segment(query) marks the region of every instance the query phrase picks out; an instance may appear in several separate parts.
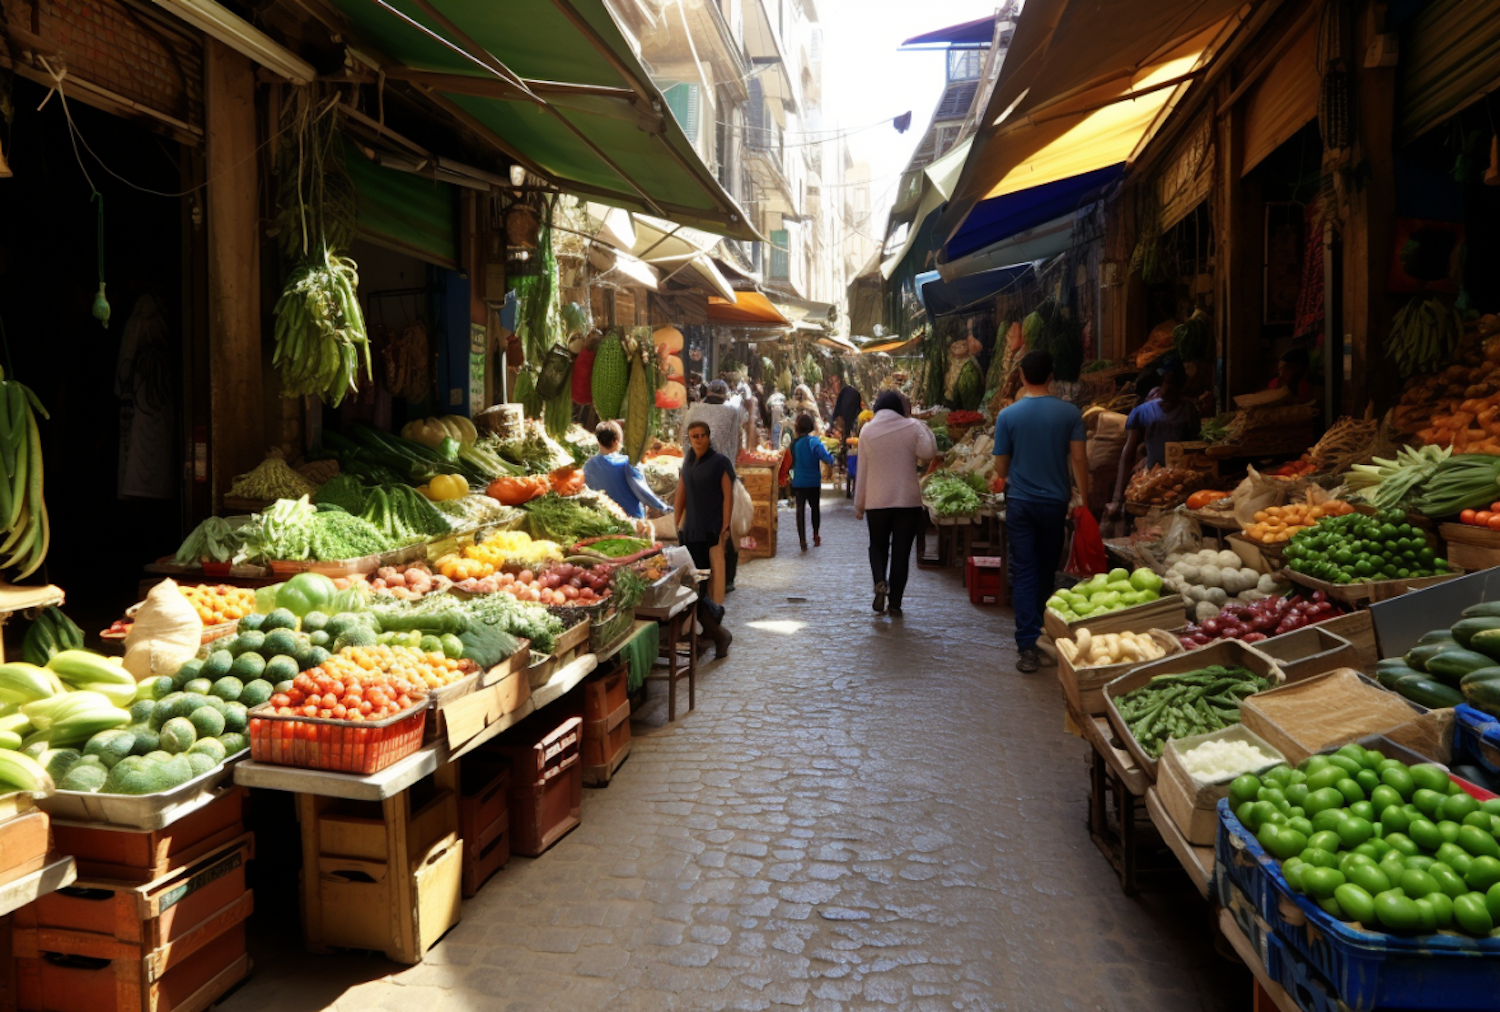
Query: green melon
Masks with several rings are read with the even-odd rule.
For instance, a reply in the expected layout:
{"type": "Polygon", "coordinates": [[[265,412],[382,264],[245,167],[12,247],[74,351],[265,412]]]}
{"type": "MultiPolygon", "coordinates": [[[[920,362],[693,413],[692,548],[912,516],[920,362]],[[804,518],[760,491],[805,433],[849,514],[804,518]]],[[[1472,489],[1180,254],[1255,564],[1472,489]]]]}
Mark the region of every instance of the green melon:
{"type": "Polygon", "coordinates": [[[299,671],[296,660],[292,657],[284,654],[272,657],[262,675],[263,678],[272,682],[289,681],[295,678],[299,671]]]}
{"type": "Polygon", "coordinates": [[[267,632],[268,636],[271,630],[293,630],[297,628],[298,622],[296,615],[290,610],[283,608],[277,608],[266,615],[261,628],[267,632]]]}
{"type": "Polygon", "coordinates": [[[187,759],[193,771],[195,777],[206,773],[220,765],[221,760],[216,760],[212,755],[205,752],[191,751],[187,755],[187,759]]]}
{"type": "Polygon", "coordinates": [[[224,746],[227,756],[233,756],[249,748],[249,741],[245,734],[237,732],[227,732],[219,737],[220,743],[224,746]]]}
{"type": "Polygon", "coordinates": [[[233,645],[230,649],[237,657],[260,651],[266,638],[264,633],[252,630],[244,632],[237,636],[233,645]]]}
{"type": "Polygon", "coordinates": [[[243,733],[248,727],[248,714],[246,706],[241,702],[234,702],[226,705],[226,711],[224,717],[225,733],[243,733]]]}
{"type": "Polygon", "coordinates": [[[618,418],[627,392],[629,375],[627,355],[619,333],[611,330],[600,343],[596,351],[591,376],[591,392],[594,406],[600,418],[608,420],[618,418]]]}
{"type": "Polygon", "coordinates": [[[183,686],[184,693],[206,694],[210,692],[213,683],[207,678],[198,678],[190,681],[183,686]]]}
{"type": "Polygon", "coordinates": [[[212,756],[216,765],[224,760],[227,754],[226,748],[217,737],[203,737],[193,744],[188,751],[189,755],[196,754],[203,754],[212,756]]]}
{"type": "Polygon", "coordinates": [[[211,706],[205,706],[193,712],[188,719],[196,730],[199,739],[211,738],[223,732],[226,724],[225,717],[211,706]]]}
{"type": "Polygon", "coordinates": [[[215,682],[210,689],[211,694],[227,702],[237,700],[243,690],[244,683],[238,678],[231,675],[223,677],[215,682]]]}
{"type": "Polygon", "coordinates": [[[280,654],[291,655],[295,654],[301,645],[295,633],[288,629],[279,628],[266,635],[261,651],[264,656],[272,657],[280,654]]]}
{"type": "Polygon", "coordinates": [[[198,735],[194,724],[186,717],[174,717],[163,725],[160,732],[160,744],[167,753],[177,753],[186,751],[196,742],[198,735]]]}
{"type": "MultiPolygon", "coordinates": [[[[197,676],[208,679],[210,682],[229,673],[233,666],[235,658],[229,651],[215,650],[203,664],[197,676]]],[[[188,680],[184,679],[183,684],[188,680]]]]}
{"type": "Polygon", "coordinates": [[[270,682],[263,679],[256,679],[245,684],[244,688],[239,697],[239,701],[247,707],[257,706],[267,701],[273,693],[273,688],[270,682]]]}

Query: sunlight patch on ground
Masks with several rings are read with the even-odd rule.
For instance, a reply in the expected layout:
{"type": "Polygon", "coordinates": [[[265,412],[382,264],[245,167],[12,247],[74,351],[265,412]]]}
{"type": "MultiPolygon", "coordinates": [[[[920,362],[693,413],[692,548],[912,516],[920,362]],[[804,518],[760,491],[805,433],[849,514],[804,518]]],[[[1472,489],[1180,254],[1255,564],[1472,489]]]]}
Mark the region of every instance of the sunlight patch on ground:
{"type": "Polygon", "coordinates": [[[758,630],[783,635],[793,635],[806,627],[808,623],[791,620],[762,620],[745,623],[748,627],[758,630]]]}

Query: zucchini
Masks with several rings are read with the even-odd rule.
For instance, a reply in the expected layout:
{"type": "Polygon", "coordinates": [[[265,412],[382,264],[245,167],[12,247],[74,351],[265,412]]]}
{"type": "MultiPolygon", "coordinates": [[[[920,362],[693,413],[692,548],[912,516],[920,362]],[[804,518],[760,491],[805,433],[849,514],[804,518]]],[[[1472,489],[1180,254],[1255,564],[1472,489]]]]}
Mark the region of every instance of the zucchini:
{"type": "Polygon", "coordinates": [[[1404,659],[1409,666],[1419,671],[1426,671],[1428,661],[1446,650],[1455,649],[1460,649],[1455,640],[1425,644],[1414,647],[1405,655],[1404,659]]]}
{"type": "MultiPolygon", "coordinates": [[[[1479,631],[1472,636],[1469,644],[1469,648],[1500,660],[1500,628],[1492,628],[1479,631]]],[[[1465,619],[1463,622],[1480,621],[1500,621],[1500,620],[1480,619],[1465,619]]]]}
{"type": "Polygon", "coordinates": [[[1425,671],[1445,680],[1455,680],[1473,671],[1494,665],[1494,659],[1487,655],[1456,647],[1452,647],[1433,656],[1426,662],[1425,671]]]}
{"type": "Polygon", "coordinates": [[[1494,617],[1477,616],[1462,619],[1451,627],[1452,638],[1466,648],[1472,648],[1472,642],[1479,633],[1490,631],[1500,634],[1500,617],[1494,617]]]}
{"type": "Polygon", "coordinates": [[[1442,708],[1451,707],[1465,701],[1465,695],[1453,687],[1429,678],[1418,677],[1401,679],[1394,687],[1394,691],[1406,698],[1429,708],[1442,708]]]}
{"type": "Polygon", "coordinates": [[[1417,645],[1428,645],[1451,642],[1456,642],[1451,629],[1444,628],[1430,631],[1422,635],[1417,642],[1417,645]]]}
{"type": "Polygon", "coordinates": [[[1491,602],[1482,602],[1466,608],[1460,615],[1464,618],[1485,617],[1500,618],[1500,600],[1491,602]]]}
{"type": "Polygon", "coordinates": [[[1422,678],[1427,676],[1397,660],[1396,664],[1390,664],[1386,661],[1382,661],[1377,667],[1376,678],[1379,684],[1387,688],[1394,688],[1396,682],[1408,677],[1422,678]]]}
{"type": "Polygon", "coordinates": [[[1459,687],[1462,694],[1469,703],[1482,710],[1493,712],[1500,708],[1500,665],[1472,671],[1461,679],[1459,687]]]}

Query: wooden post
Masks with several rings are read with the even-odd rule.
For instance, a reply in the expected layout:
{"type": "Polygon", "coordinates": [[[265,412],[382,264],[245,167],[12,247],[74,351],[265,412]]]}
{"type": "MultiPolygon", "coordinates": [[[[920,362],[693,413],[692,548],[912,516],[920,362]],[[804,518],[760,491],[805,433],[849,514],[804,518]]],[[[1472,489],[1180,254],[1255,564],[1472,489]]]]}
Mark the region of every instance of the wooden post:
{"type": "MultiPolygon", "coordinates": [[[[1224,370],[1222,393],[1226,405],[1234,395],[1255,391],[1268,380],[1262,329],[1263,249],[1264,210],[1258,183],[1252,178],[1243,177],[1243,105],[1236,102],[1219,121],[1216,168],[1219,173],[1218,254],[1217,258],[1220,293],[1215,315],[1219,323],[1219,348],[1224,370]]],[[[1228,81],[1220,84],[1222,103],[1231,91],[1228,81]]]]}
{"type": "Polygon", "coordinates": [[[265,438],[261,350],[259,192],[256,152],[255,75],[252,61],[210,37],[205,40],[204,79],[207,167],[207,230],[210,367],[211,469],[214,502],[216,507],[235,476],[253,468],[263,458],[265,438]]]}

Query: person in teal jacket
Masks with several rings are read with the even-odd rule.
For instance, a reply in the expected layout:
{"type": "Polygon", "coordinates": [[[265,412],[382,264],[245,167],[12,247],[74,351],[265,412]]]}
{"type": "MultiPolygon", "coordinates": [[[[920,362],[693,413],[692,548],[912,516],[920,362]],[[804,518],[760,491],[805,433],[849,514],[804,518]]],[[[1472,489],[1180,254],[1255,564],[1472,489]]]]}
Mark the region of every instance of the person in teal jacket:
{"type": "Polygon", "coordinates": [[[808,550],[804,504],[810,507],[814,545],[820,545],[820,505],[822,485],[820,464],[835,465],[835,460],[819,438],[813,434],[815,423],[811,414],[805,412],[798,415],[795,424],[796,437],[791,448],[793,460],[792,488],[797,517],[797,526],[801,550],[808,550]]]}

